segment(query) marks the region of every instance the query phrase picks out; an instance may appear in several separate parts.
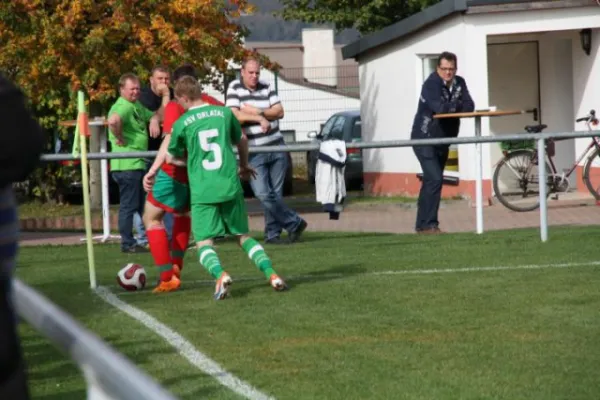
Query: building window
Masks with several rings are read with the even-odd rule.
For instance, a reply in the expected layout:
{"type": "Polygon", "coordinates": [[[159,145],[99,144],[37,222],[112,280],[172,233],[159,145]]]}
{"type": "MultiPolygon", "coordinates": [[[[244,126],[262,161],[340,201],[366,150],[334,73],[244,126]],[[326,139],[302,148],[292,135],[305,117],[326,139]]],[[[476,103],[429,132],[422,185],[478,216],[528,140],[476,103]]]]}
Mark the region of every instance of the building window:
{"type": "Polygon", "coordinates": [[[285,143],[289,144],[290,143],[294,143],[297,141],[296,138],[296,130],[287,130],[281,129],[280,131],[281,133],[284,138],[285,143]]]}
{"type": "Polygon", "coordinates": [[[437,64],[437,60],[439,56],[439,55],[435,54],[437,55],[427,55],[422,57],[422,81],[425,81],[430,74],[436,70],[437,64]]]}

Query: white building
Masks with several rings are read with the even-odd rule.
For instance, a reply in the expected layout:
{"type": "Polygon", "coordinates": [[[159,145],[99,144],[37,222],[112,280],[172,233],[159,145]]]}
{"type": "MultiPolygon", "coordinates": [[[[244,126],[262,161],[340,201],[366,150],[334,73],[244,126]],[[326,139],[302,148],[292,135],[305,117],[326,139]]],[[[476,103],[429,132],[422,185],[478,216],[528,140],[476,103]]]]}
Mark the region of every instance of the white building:
{"type": "MultiPolygon", "coordinates": [[[[302,43],[278,42],[245,43],[245,46],[269,57],[273,61],[283,66],[278,74],[262,68],[260,79],[269,82],[277,91],[285,111],[285,116],[280,122],[280,129],[286,134],[286,141],[292,135],[296,141],[308,141],[307,134],[311,131],[319,131],[321,125],[334,113],[348,110],[359,109],[358,68],[354,60],[342,61],[340,45],[334,45],[334,33],[332,29],[322,29],[312,28],[303,30],[302,43]]],[[[205,85],[204,90],[219,100],[224,101],[223,93],[205,85]]],[[[231,63],[230,69],[240,69],[239,65],[231,63]]]]}
{"type": "MultiPolygon", "coordinates": [[[[540,120],[535,123],[531,114],[482,119],[482,136],[522,132],[525,125],[539,123],[548,124],[547,132],[568,132],[585,129],[585,124],[575,124],[575,118],[587,115],[590,109],[600,109],[600,3],[595,0],[545,1],[445,0],[419,13],[342,48],[343,58],[355,58],[359,64],[361,114],[364,141],[409,139],[422,82],[429,73],[435,70],[437,56],[443,51],[452,51],[458,56],[458,74],[465,78],[477,109],[495,106],[499,109],[540,109],[540,120]],[[591,28],[591,47],[588,55],[582,47],[581,30],[591,28]]],[[[416,175],[422,171],[411,148],[370,150],[364,152],[365,190],[381,194],[417,194],[421,185],[416,175]]],[[[473,198],[475,182],[474,145],[461,145],[459,149],[459,186],[444,186],[443,196],[461,195],[473,198]]],[[[555,162],[559,171],[572,165],[589,142],[589,138],[557,142],[555,162]]],[[[499,144],[483,144],[484,199],[492,198],[491,178],[495,164],[501,156],[499,144]]],[[[462,119],[460,136],[474,136],[474,119],[462,119]]],[[[571,178],[572,186],[584,190],[579,166],[578,175],[571,178]]]]}

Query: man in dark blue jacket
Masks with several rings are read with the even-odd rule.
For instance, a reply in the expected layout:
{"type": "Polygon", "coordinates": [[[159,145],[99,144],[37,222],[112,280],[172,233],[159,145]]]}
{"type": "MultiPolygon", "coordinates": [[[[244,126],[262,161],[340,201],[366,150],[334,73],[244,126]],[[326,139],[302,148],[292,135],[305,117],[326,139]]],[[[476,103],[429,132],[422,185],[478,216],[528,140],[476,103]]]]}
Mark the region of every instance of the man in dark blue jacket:
{"type": "MultiPolygon", "coordinates": [[[[437,70],[430,75],[423,84],[417,110],[413,124],[411,138],[416,139],[457,137],[460,126],[460,118],[433,119],[434,114],[462,112],[470,112],[474,110],[474,103],[469,93],[465,80],[461,77],[456,75],[457,59],[455,54],[448,52],[443,52],[438,59],[437,70]]],[[[443,171],[448,157],[449,145],[433,145],[412,147],[420,163],[423,173],[422,186],[419,194],[416,227],[417,233],[439,233],[438,211],[440,202],[443,179],[443,171]]]]}

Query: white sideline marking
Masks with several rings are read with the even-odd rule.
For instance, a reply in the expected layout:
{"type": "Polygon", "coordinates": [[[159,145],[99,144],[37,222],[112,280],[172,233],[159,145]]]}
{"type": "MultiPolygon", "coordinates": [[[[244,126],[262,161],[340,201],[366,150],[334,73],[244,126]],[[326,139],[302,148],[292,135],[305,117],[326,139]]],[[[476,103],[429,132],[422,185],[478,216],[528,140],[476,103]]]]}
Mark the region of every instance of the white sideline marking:
{"type": "MultiPolygon", "coordinates": [[[[454,268],[441,268],[408,270],[398,270],[376,271],[357,273],[340,273],[296,275],[282,276],[286,281],[303,280],[313,280],[350,277],[363,277],[387,275],[424,275],[469,272],[503,271],[508,270],[523,270],[552,269],[569,268],[589,266],[600,266],[600,261],[592,261],[588,262],[548,264],[533,264],[527,265],[505,266],[474,267],[454,268]]],[[[234,282],[239,282],[264,281],[263,277],[243,277],[233,278],[234,282]]],[[[213,285],[215,280],[195,280],[187,282],[195,284],[202,284],[213,285]]],[[[118,296],[134,295],[139,294],[136,292],[122,292],[118,296]]]]}
{"type": "Polygon", "coordinates": [[[149,329],[161,337],[170,345],[174,348],[195,367],[214,378],[222,385],[244,397],[251,400],[274,399],[266,394],[261,392],[247,383],[241,380],[229,373],[214,361],[199,351],[188,341],[179,334],[150,315],[143,311],[121,300],[107,288],[101,286],[96,289],[97,295],[103,300],[141,323],[149,329]]]}
{"type": "Polygon", "coordinates": [[[372,272],[373,275],[385,275],[408,274],[414,274],[421,275],[441,273],[473,272],[493,271],[514,270],[526,270],[558,268],[568,268],[588,266],[600,266],[600,261],[591,261],[593,262],[572,263],[550,264],[538,264],[540,265],[532,264],[528,265],[506,266],[474,267],[470,267],[450,269],[434,269],[414,270],[392,271],[388,271],[372,272]]]}

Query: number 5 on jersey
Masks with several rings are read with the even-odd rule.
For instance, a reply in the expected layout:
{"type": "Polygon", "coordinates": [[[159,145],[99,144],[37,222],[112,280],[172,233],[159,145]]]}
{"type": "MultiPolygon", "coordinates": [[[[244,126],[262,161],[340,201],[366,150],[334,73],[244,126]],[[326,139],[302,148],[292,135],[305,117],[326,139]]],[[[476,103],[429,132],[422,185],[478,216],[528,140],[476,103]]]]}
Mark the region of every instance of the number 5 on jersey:
{"type": "Polygon", "coordinates": [[[213,153],[213,160],[205,159],[202,161],[202,165],[205,170],[215,170],[219,169],[222,165],[223,159],[222,155],[222,151],[218,143],[210,143],[209,140],[211,138],[218,137],[219,133],[218,129],[209,129],[198,132],[198,136],[201,149],[206,153],[213,153]]]}

